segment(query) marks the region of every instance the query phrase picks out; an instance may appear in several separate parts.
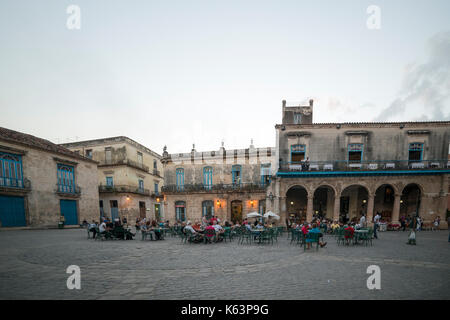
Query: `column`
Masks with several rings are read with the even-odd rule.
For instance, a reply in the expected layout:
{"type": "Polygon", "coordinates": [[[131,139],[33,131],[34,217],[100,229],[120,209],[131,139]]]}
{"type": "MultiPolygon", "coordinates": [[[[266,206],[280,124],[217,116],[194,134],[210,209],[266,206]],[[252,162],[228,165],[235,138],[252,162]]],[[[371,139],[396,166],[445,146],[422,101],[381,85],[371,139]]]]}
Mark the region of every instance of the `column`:
{"type": "Polygon", "coordinates": [[[341,196],[340,193],[335,195],[334,205],[333,218],[334,221],[338,221],[339,223],[340,209],[340,200],[341,196]]]}
{"type": "Polygon", "coordinates": [[[400,205],[401,194],[395,194],[394,204],[393,206],[393,210],[391,218],[392,221],[390,222],[393,224],[399,224],[400,205]]]}
{"type": "Polygon", "coordinates": [[[308,195],[307,200],[307,222],[311,222],[313,217],[313,195],[308,195]]]}
{"type": "Polygon", "coordinates": [[[368,196],[368,201],[366,217],[366,222],[368,226],[372,226],[373,222],[374,201],[375,194],[371,193],[368,196]]]}

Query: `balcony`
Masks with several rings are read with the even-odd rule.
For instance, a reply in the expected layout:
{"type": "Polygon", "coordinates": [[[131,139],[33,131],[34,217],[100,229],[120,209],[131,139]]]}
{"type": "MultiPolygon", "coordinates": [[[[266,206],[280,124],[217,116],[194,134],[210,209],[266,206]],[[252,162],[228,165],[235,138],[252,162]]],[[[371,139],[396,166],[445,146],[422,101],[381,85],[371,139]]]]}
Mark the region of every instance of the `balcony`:
{"type": "Polygon", "coordinates": [[[153,169],[153,175],[160,176],[160,171],[156,169],[153,169]]]}
{"type": "Polygon", "coordinates": [[[81,194],[81,188],[77,185],[67,185],[57,184],[55,193],[56,193],[59,195],[69,197],[79,197],[81,194]]]}
{"type": "Polygon", "coordinates": [[[99,193],[129,193],[150,196],[150,192],[149,189],[146,189],[133,186],[125,185],[117,185],[111,186],[99,185],[99,193]]]}
{"type": "Polygon", "coordinates": [[[161,187],[161,193],[204,193],[239,192],[265,192],[266,188],[269,185],[265,184],[242,183],[240,184],[216,184],[212,185],[194,184],[185,184],[184,186],[170,185],[166,185],[161,187]]]}
{"type": "Polygon", "coordinates": [[[368,175],[394,175],[417,174],[431,174],[450,173],[450,161],[446,159],[444,160],[424,160],[420,161],[398,160],[385,160],[363,161],[359,162],[353,161],[311,161],[307,164],[306,162],[280,162],[279,169],[277,175],[281,177],[300,176],[334,176],[339,175],[343,176],[368,175]]]}
{"type": "Polygon", "coordinates": [[[25,178],[26,179],[18,179],[12,178],[0,177],[0,191],[10,193],[23,193],[31,191],[31,181],[25,178]]]}
{"type": "Polygon", "coordinates": [[[149,167],[145,165],[129,159],[121,159],[117,160],[104,160],[99,162],[98,167],[106,166],[110,166],[127,165],[134,168],[141,170],[147,173],[149,173],[149,167]]]}

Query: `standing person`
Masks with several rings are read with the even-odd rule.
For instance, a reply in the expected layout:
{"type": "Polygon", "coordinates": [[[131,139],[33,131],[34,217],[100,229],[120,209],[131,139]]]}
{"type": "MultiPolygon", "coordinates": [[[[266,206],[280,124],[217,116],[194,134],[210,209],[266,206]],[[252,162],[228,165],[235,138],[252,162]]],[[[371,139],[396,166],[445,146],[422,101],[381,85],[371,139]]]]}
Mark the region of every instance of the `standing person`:
{"type": "Polygon", "coordinates": [[[422,220],[420,216],[419,216],[415,219],[417,220],[416,227],[416,231],[420,231],[421,229],[421,227],[422,223],[421,225],[422,220]]]}
{"type": "Polygon", "coordinates": [[[366,226],[366,219],[364,213],[360,213],[362,214],[359,222],[360,228],[365,228],[366,226]]]}
{"type": "Polygon", "coordinates": [[[414,219],[409,219],[409,225],[408,225],[410,232],[408,239],[408,240],[407,244],[416,245],[416,237],[415,228],[416,220],[414,219]]]}
{"type": "Polygon", "coordinates": [[[374,238],[377,239],[378,239],[377,234],[378,224],[380,220],[381,216],[380,216],[379,212],[377,212],[375,217],[374,218],[374,238]]]}
{"type": "Polygon", "coordinates": [[[440,221],[440,217],[438,216],[437,216],[434,221],[433,226],[433,230],[439,230],[440,221]]]}

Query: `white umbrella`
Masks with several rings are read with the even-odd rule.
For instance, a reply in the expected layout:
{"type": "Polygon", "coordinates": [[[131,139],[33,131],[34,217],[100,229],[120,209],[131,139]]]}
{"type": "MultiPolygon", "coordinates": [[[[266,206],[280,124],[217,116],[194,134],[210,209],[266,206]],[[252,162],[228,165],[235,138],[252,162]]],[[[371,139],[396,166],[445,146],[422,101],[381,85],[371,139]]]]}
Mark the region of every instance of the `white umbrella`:
{"type": "Polygon", "coordinates": [[[262,217],[262,215],[255,211],[247,214],[247,218],[251,218],[262,217]]]}
{"type": "Polygon", "coordinates": [[[269,211],[264,214],[264,218],[268,218],[271,217],[278,220],[280,219],[280,216],[276,214],[271,211],[269,211]]]}

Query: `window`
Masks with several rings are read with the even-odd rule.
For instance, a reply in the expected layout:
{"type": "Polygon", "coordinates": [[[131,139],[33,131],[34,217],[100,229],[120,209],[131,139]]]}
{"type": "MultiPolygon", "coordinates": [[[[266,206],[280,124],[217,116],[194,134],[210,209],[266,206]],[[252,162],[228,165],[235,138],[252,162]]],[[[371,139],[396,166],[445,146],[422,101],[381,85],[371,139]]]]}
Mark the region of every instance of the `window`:
{"type": "Polygon", "coordinates": [[[155,195],[158,195],[159,193],[159,184],[158,183],[154,183],[154,187],[155,195]]]}
{"type": "Polygon", "coordinates": [[[114,185],[113,181],[113,177],[109,176],[107,177],[106,178],[106,185],[109,187],[113,187],[114,185]]]}
{"type": "Polygon", "coordinates": [[[205,189],[210,190],[212,186],[212,181],[213,171],[212,167],[205,167],[203,170],[203,184],[205,188],[205,189]]]}
{"type": "Polygon", "coordinates": [[[157,161],[155,160],[153,160],[153,167],[156,171],[157,169],[157,161]]]}
{"type": "Polygon", "coordinates": [[[105,148],[105,159],[106,163],[111,163],[112,159],[112,155],[111,148],[109,147],[107,148],[105,148]]]}
{"type": "Polygon", "coordinates": [[[184,188],[184,169],[182,168],[177,168],[176,171],[176,182],[177,190],[183,190],[184,188]]]}
{"type": "Polygon", "coordinates": [[[292,145],[291,148],[291,162],[300,162],[304,160],[305,160],[306,148],[306,146],[304,145],[298,144],[300,145],[292,145]]]}
{"type": "Polygon", "coordinates": [[[0,186],[15,187],[23,188],[22,163],[21,156],[5,153],[0,153],[0,186]]]}
{"type": "Polygon", "coordinates": [[[202,202],[202,216],[208,218],[206,219],[211,219],[214,215],[214,205],[213,201],[209,200],[207,200],[202,202]]]}
{"type": "Polygon", "coordinates": [[[409,146],[409,161],[422,161],[423,157],[423,143],[410,143],[409,146]]]}
{"type": "Polygon", "coordinates": [[[137,152],[137,160],[140,165],[144,164],[143,163],[143,154],[141,152],[137,152]]]}
{"type": "Polygon", "coordinates": [[[59,192],[68,193],[75,193],[74,169],[74,168],[75,167],[67,165],[59,164],[57,166],[57,177],[58,181],[57,183],[59,192]]]}
{"type": "Polygon", "coordinates": [[[92,149],[89,149],[85,150],[85,156],[88,158],[92,159],[92,149]]]}
{"type": "Polygon", "coordinates": [[[363,158],[363,144],[349,144],[348,147],[348,158],[349,162],[361,162],[363,158]]]}
{"type": "Polygon", "coordinates": [[[241,181],[241,166],[239,165],[233,165],[232,168],[232,184],[236,186],[240,185],[241,181]]]}
{"type": "Polygon", "coordinates": [[[144,190],[144,180],[140,179],[138,180],[139,186],[139,191],[143,192],[144,190]]]}
{"type": "Polygon", "coordinates": [[[268,164],[261,164],[261,184],[262,186],[266,186],[270,184],[271,180],[271,165],[270,163],[268,164]]]}
{"type": "Polygon", "coordinates": [[[302,113],[301,115],[301,113],[294,113],[294,124],[301,124],[302,113]]]}
{"type": "Polygon", "coordinates": [[[264,215],[266,212],[266,205],[265,200],[259,200],[259,210],[258,212],[262,215],[264,215]]]}
{"type": "Polygon", "coordinates": [[[175,210],[176,220],[179,221],[185,221],[186,219],[186,205],[184,201],[178,201],[176,202],[175,203],[175,210]]]}

